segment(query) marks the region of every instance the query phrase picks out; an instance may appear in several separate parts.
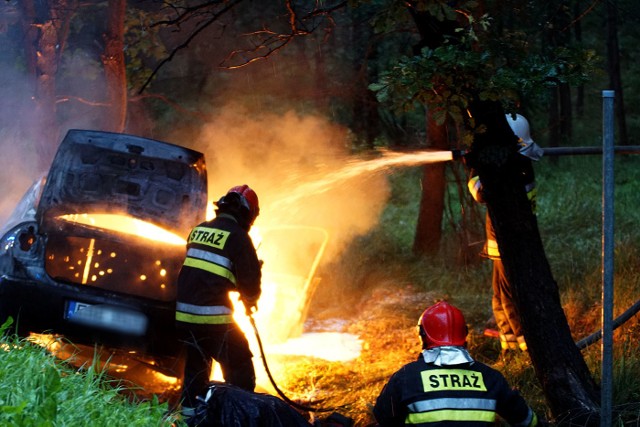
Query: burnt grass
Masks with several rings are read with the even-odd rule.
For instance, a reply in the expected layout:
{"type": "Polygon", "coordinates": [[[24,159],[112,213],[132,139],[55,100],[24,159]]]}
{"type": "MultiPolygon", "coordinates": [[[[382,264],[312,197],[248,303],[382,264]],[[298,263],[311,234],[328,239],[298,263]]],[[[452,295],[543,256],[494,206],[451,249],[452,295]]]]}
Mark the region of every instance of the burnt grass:
{"type": "MultiPolygon", "coordinates": [[[[287,377],[281,380],[275,379],[279,388],[288,398],[301,405],[323,410],[313,413],[301,411],[311,420],[322,419],[333,411],[352,419],[355,426],[366,426],[375,424],[372,409],[378,394],[390,376],[403,365],[416,359],[421,349],[416,327],[417,321],[424,308],[440,300],[442,296],[435,293],[422,291],[410,286],[400,287],[396,285],[376,287],[356,301],[345,301],[342,305],[333,304],[329,307],[312,309],[305,325],[305,332],[327,331],[326,324],[332,325],[331,331],[356,334],[362,340],[362,351],[359,358],[345,362],[329,362],[325,360],[307,357],[271,357],[272,363],[285,364],[287,377]],[[336,322],[330,322],[336,318],[341,319],[341,330],[335,330],[336,322]]],[[[495,339],[481,338],[486,343],[474,346],[483,352],[480,359],[486,362],[498,356],[498,344],[495,339]]]]}
{"type": "MultiPolygon", "coordinates": [[[[379,393],[390,376],[403,365],[416,359],[421,350],[416,324],[423,310],[434,303],[443,299],[449,300],[463,310],[469,329],[467,345],[471,355],[476,359],[502,372],[512,387],[517,388],[545,425],[555,425],[528,353],[508,353],[506,358],[501,353],[498,339],[484,335],[484,329],[496,327],[492,320],[489,295],[486,299],[460,295],[454,298],[440,291],[427,291],[416,286],[382,282],[355,298],[343,297],[326,305],[326,295],[312,304],[305,327],[306,332],[327,330],[325,325],[331,325],[333,331],[355,334],[362,340],[362,351],[359,358],[345,362],[329,362],[325,360],[296,356],[276,361],[286,364],[286,377],[277,385],[289,398],[306,406],[328,410],[329,412],[304,413],[311,421],[316,417],[321,420],[332,410],[352,419],[355,426],[375,426],[372,409],[379,393]],[[339,331],[334,328],[336,324],[343,325],[339,331]]],[[[639,412],[637,374],[640,370],[637,355],[640,319],[635,317],[615,331],[614,338],[616,345],[614,374],[618,383],[614,389],[614,414],[617,420],[625,425],[638,425],[639,412]]],[[[570,297],[563,306],[576,340],[597,330],[599,309],[595,305],[583,304],[570,297]]],[[[583,350],[583,355],[595,379],[599,383],[599,343],[583,350]]]]}

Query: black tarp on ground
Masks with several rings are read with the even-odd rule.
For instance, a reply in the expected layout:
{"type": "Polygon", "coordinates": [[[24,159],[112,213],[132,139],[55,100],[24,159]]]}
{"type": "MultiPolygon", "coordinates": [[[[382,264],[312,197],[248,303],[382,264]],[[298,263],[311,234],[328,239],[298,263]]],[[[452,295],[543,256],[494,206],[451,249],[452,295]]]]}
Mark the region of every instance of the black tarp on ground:
{"type": "Polygon", "coordinates": [[[313,426],[303,416],[282,400],[274,396],[258,393],[252,393],[230,385],[221,383],[211,383],[206,399],[200,403],[196,409],[197,416],[188,425],[202,427],[309,427],[313,426]]]}

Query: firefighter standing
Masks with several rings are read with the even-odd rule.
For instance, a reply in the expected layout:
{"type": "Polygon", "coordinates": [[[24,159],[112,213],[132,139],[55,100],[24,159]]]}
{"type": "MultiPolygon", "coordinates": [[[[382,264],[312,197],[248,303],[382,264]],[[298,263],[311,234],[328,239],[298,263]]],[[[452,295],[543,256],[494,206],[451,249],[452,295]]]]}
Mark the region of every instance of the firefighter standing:
{"type": "Polygon", "coordinates": [[[510,387],[503,375],[495,369],[474,360],[466,349],[467,326],[462,312],[444,300],[424,310],[419,320],[418,327],[423,349],[417,360],[406,365],[393,374],[377,398],[373,411],[376,420],[382,427],[406,426],[423,427],[432,425],[445,426],[493,426],[498,415],[513,426],[537,426],[537,416],[518,392],[510,387]]]}
{"type": "MultiPolygon", "coordinates": [[[[523,351],[528,349],[524,338],[519,315],[514,304],[512,290],[505,273],[494,231],[491,221],[487,212],[486,219],[486,241],[482,255],[493,261],[493,269],[492,286],[493,290],[492,303],[492,308],[499,331],[502,351],[506,351],[519,349],[523,351]]],[[[520,178],[531,203],[533,213],[536,214],[536,190],[534,173],[531,160],[539,160],[544,152],[530,137],[529,124],[526,118],[518,114],[514,118],[511,114],[507,114],[507,120],[513,132],[518,137],[519,153],[523,156],[519,156],[520,178]]],[[[484,203],[482,184],[475,169],[471,168],[468,186],[470,193],[477,202],[484,203]]]]}
{"type": "Polygon", "coordinates": [[[177,282],[176,322],[185,346],[186,357],[182,397],[182,412],[186,421],[193,416],[196,406],[196,397],[205,391],[209,382],[213,358],[220,364],[225,382],[253,392],[255,385],[255,373],[248,341],[233,319],[232,302],[229,297],[229,291],[238,291],[248,313],[257,310],[257,302],[261,293],[261,265],[248,232],[259,213],[259,206],[257,194],[246,185],[231,188],[216,204],[216,217],[197,226],[191,232],[188,239],[186,257],[177,282]]]}

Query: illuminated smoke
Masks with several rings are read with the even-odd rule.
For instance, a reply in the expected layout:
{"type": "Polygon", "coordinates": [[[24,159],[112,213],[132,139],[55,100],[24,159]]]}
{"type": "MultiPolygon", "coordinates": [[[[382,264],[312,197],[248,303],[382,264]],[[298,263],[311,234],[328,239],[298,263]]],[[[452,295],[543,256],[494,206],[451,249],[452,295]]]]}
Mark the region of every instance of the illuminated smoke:
{"type": "Polygon", "coordinates": [[[257,114],[241,106],[232,104],[227,106],[202,129],[193,147],[205,153],[209,178],[209,196],[215,201],[232,186],[246,183],[255,189],[260,199],[261,214],[256,223],[258,227],[290,224],[323,227],[330,235],[329,253],[333,254],[356,235],[363,234],[375,225],[389,193],[386,177],[382,174],[364,173],[334,179],[324,185],[317,184],[349,164],[349,135],[347,129],[319,116],[303,115],[291,111],[281,115],[268,112],[257,114]]]}
{"type": "Polygon", "coordinates": [[[37,169],[38,159],[38,154],[27,132],[32,120],[37,120],[32,115],[33,107],[27,95],[30,89],[25,79],[19,77],[8,68],[0,67],[0,154],[0,188],[2,195],[0,199],[0,229],[5,222],[26,190],[37,178],[39,174],[37,169]]]}
{"type": "MultiPolygon", "coordinates": [[[[192,147],[205,153],[209,180],[209,198],[215,201],[234,185],[247,184],[257,192],[260,200],[261,213],[254,226],[265,237],[263,243],[257,241],[259,254],[265,262],[263,284],[263,292],[256,318],[269,352],[289,352],[287,338],[305,339],[304,351],[315,356],[328,357],[317,353],[319,346],[310,344],[307,335],[301,335],[305,308],[311,296],[301,292],[308,274],[313,273],[313,258],[319,249],[317,245],[309,245],[309,253],[305,253],[306,233],[312,233],[316,242],[323,240],[313,229],[324,229],[328,237],[327,246],[321,249],[322,262],[327,262],[354,237],[365,233],[376,224],[389,194],[389,188],[385,175],[368,172],[350,173],[349,136],[347,129],[319,116],[303,115],[293,111],[282,114],[267,112],[258,114],[236,104],[226,106],[203,127],[192,147]],[[288,226],[303,226],[297,233],[273,232],[271,236],[287,236],[275,242],[269,240],[268,230],[288,226]],[[276,350],[271,344],[284,346],[276,350]]],[[[356,357],[360,350],[341,345],[325,346],[331,349],[333,357],[356,357]]],[[[251,328],[243,315],[235,315],[250,341],[258,365],[259,355],[251,328]]],[[[260,366],[256,366],[260,386],[268,387],[260,366]]],[[[357,339],[344,335],[342,344],[357,339]]],[[[321,346],[322,339],[314,337],[310,340],[321,346]]],[[[278,373],[282,366],[272,366],[278,373]]],[[[293,345],[299,352],[301,345],[293,345]]],[[[313,292],[313,283],[309,290],[313,292]]]]}

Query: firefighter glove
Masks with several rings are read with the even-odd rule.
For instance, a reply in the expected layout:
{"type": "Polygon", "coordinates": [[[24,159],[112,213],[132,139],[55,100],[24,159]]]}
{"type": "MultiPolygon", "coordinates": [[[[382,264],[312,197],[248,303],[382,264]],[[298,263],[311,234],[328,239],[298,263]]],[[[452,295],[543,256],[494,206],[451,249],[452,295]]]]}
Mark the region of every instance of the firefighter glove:
{"type": "Polygon", "coordinates": [[[245,312],[247,316],[249,316],[254,313],[258,311],[257,305],[257,301],[246,299],[242,299],[242,301],[245,307],[245,312]]]}

